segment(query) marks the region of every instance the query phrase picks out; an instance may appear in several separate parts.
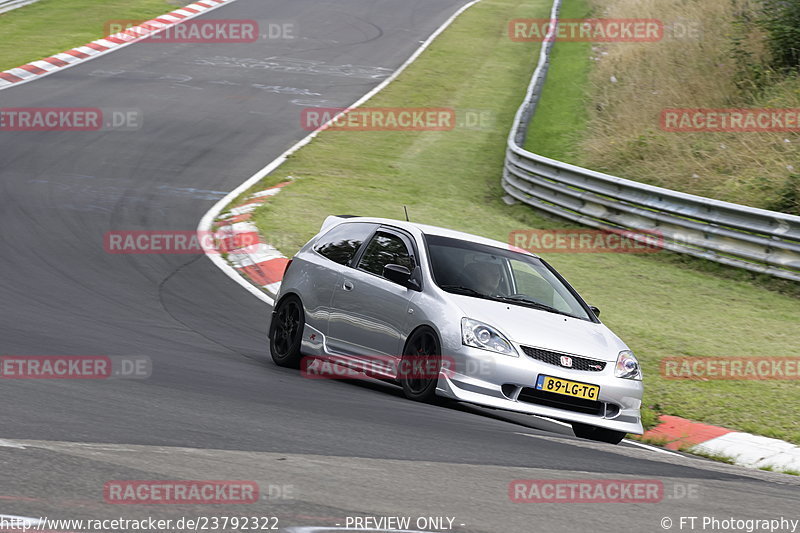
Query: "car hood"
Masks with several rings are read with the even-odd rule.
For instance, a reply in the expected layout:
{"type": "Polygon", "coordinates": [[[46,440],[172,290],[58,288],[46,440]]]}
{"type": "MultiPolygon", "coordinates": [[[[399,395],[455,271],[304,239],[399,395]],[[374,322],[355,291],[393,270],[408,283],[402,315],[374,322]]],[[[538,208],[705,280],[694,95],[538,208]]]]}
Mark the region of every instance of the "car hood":
{"type": "Polygon", "coordinates": [[[536,309],[457,294],[446,293],[463,312],[463,316],[484,322],[499,329],[503,333],[514,343],[607,361],[616,361],[619,351],[629,348],[612,332],[605,325],[536,309]]]}

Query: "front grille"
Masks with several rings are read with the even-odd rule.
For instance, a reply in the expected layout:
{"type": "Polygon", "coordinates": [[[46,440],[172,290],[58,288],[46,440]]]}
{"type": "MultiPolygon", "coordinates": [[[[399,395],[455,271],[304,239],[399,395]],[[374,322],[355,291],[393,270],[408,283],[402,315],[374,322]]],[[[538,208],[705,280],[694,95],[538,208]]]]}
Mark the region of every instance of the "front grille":
{"type": "Polygon", "coordinates": [[[566,354],[526,346],[522,346],[523,352],[529,357],[553,365],[581,371],[591,371],[598,372],[604,370],[607,362],[569,355],[572,361],[572,366],[568,366],[561,364],[560,358],[566,354]]]}
{"type": "Polygon", "coordinates": [[[604,412],[604,403],[598,401],[572,397],[527,387],[522,389],[518,397],[518,401],[524,402],[581,413],[601,416],[604,412]]]}

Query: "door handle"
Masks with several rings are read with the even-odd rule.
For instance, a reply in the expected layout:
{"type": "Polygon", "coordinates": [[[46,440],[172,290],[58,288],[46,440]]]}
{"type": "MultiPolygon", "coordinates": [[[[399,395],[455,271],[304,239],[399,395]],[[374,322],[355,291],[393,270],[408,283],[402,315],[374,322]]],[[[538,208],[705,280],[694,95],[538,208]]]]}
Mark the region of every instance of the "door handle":
{"type": "Polygon", "coordinates": [[[351,281],[347,280],[344,280],[342,288],[346,291],[351,291],[354,287],[353,283],[351,281]]]}

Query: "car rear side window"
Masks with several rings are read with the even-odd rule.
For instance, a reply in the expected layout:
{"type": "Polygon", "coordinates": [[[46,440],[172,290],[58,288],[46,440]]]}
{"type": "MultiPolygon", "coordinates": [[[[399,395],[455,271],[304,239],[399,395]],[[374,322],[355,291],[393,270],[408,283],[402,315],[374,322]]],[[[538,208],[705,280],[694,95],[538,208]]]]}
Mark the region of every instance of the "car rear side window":
{"type": "Polygon", "coordinates": [[[344,223],[337,226],[321,237],[314,247],[314,250],[321,255],[341,265],[348,265],[362,244],[372,233],[377,225],[365,223],[344,223]]]}
{"type": "Polygon", "coordinates": [[[410,271],[414,269],[415,263],[407,245],[400,236],[394,234],[379,231],[373,238],[367,247],[359,263],[359,268],[371,273],[383,276],[383,268],[388,264],[395,264],[407,267],[410,271]]]}

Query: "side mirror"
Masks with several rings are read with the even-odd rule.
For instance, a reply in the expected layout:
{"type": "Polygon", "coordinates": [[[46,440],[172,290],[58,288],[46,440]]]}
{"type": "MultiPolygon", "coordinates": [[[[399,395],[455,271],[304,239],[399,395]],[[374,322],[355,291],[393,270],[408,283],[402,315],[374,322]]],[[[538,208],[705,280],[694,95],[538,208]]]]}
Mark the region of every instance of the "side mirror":
{"type": "Polygon", "coordinates": [[[598,307],[589,305],[589,307],[596,317],[599,317],[600,315],[600,310],[598,307]]]}
{"type": "Polygon", "coordinates": [[[383,269],[383,277],[394,283],[395,283],[413,291],[422,291],[422,286],[419,280],[419,267],[416,267],[413,272],[402,265],[387,264],[383,269]]]}
{"type": "Polygon", "coordinates": [[[383,277],[393,282],[410,289],[418,290],[418,285],[415,280],[412,279],[412,272],[407,267],[395,264],[386,264],[383,270],[383,277]]]}

